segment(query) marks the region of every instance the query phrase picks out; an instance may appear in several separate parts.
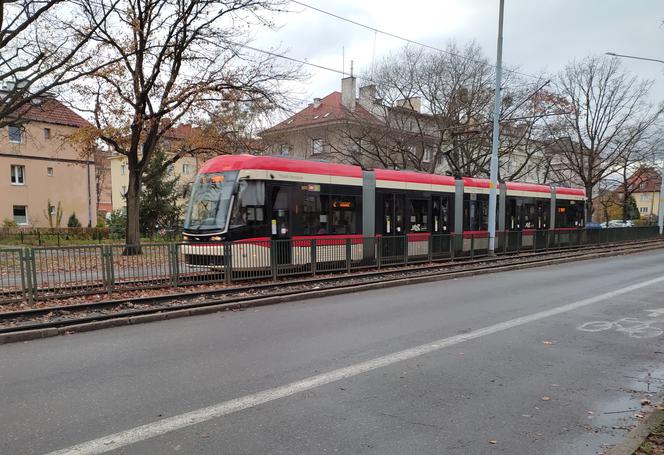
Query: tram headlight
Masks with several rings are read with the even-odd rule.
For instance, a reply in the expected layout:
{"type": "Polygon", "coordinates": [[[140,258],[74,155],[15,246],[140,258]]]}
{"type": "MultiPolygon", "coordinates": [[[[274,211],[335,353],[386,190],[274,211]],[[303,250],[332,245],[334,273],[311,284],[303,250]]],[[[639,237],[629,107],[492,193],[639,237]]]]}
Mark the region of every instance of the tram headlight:
{"type": "Polygon", "coordinates": [[[183,241],[189,241],[190,239],[191,238],[187,235],[183,235],[183,237],[182,235],[183,241]]]}
{"type": "Polygon", "coordinates": [[[214,236],[210,237],[210,240],[213,241],[221,241],[222,239],[222,237],[220,236],[214,236]]]}

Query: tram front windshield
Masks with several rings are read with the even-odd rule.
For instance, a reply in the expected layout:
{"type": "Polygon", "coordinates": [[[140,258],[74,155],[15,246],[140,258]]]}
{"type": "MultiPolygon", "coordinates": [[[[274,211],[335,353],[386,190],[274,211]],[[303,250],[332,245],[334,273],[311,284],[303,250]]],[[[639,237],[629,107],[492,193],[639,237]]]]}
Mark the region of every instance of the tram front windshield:
{"type": "Polygon", "coordinates": [[[192,231],[225,231],[234,189],[238,173],[237,171],[228,172],[199,174],[193,186],[191,197],[184,225],[185,230],[192,231]]]}

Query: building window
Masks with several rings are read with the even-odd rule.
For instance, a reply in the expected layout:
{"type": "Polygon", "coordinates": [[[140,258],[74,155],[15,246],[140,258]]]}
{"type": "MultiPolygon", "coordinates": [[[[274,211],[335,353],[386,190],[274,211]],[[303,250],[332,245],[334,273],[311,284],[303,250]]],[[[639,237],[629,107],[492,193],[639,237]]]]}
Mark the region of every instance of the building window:
{"type": "Polygon", "coordinates": [[[281,146],[281,150],[280,152],[281,156],[289,156],[290,152],[290,145],[288,144],[282,144],[281,146]]]}
{"type": "Polygon", "coordinates": [[[430,163],[432,159],[432,149],[427,147],[427,148],[424,149],[423,157],[422,161],[425,163],[430,163]]]}
{"type": "Polygon", "coordinates": [[[641,207],[640,210],[641,213],[648,213],[648,208],[646,207],[641,207]]]}
{"type": "Polygon", "coordinates": [[[11,165],[11,185],[25,185],[25,167],[21,165],[11,165]]]}
{"type": "Polygon", "coordinates": [[[650,200],[650,195],[646,193],[641,193],[640,196],[640,200],[642,201],[646,201],[650,200]]]}
{"type": "Polygon", "coordinates": [[[46,139],[50,139],[51,137],[51,129],[49,128],[44,128],[43,131],[45,140],[46,139]]]}
{"type": "Polygon", "coordinates": [[[47,167],[47,175],[50,177],[54,176],[53,175],[53,167],[47,167]]]}
{"type": "Polygon", "coordinates": [[[312,154],[321,154],[323,151],[323,140],[320,138],[315,138],[313,139],[312,140],[312,154]]]}
{"type": "Polygon", "coordinates": [[[126,196],[127,194],[127,186],[122,186],[121,189],[121,194],[122,196],[126,196]]]}
{"type": "Polygon", "coordinates": [[[167,169],[167,173],[172,174],[174,172],[175,168],[174,164],[170,164],[167,169]]]}
{"type": "Polygon", "coordinates": [[[19,126],[8,126],[8,139],[10,143],[17,143],[19,144],[23,142],[23,131],[21,127],[19,126]]]}
{"type": "Polygon", "coordinates": [[[27,213],[27,206],[20,205],[20,206],[15,205],[14,207],[13,205],[13,218],[15,222],[19,225],[26,225],[28,224],[27,213]]]}
{"type": "Polygon", "coordinates": [[[120,167],[120,175],[125,177],[127,168],[126,164],[121,164],[120,167]]]}
{"type": "Polygon", "coordinates": [[[182,173],[185,175],[189,175],[193,174],[193,166],[190,164],[185,163],[182,167],[182,173]]]}
{"type": "Polygon", "coordinates": [[[48,209],[49,207],[49,214],[51,215],[55,215],[56,211],[56,209],[54,205],[49,204],[48,209]]]}

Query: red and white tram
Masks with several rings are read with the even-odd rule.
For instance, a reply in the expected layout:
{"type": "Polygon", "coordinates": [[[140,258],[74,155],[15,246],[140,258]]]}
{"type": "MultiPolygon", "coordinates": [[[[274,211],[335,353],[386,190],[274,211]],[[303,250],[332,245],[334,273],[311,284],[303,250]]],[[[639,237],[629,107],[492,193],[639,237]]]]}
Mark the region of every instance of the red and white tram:
{"type": "MultiPolygon", "coordinates": [[[[246,155],[231,155],[215,157],[203,165],[194,184],[184,226],[184,252],[188,265],[223,266],[224,241],[232,241],[243,249],[239,257],[269,258],[269,254],[257,254],[260,249],[270,248],[272,239],[289,246],[280,257],[292,264],[303,264],[311,261],[311,241],[316,240],[317,261],[329,257],[345,257],[347,244],[351,244],[350,253],[353,260],[363,258],[365,238],[401,239],[396,242],[383,242],[395,249],[387,254],[404,255],[407,244],[408,257],[426,255],[432,246],[431,238],[444,238],[456,233],[478,242],[487,241],[489,180],[451,177],[418,172],[377,169],[365,170],[357,166],[274,157],[246,155]]],[[[507,182],[499,186],[497,230],[501,232],[521,231],[521,240],[525,246],[539,232],[554,229],[578,229],[584,226],[585,189],[507,182]]],[[[270,266],[252,262],[251,267],[270,266]]]]}

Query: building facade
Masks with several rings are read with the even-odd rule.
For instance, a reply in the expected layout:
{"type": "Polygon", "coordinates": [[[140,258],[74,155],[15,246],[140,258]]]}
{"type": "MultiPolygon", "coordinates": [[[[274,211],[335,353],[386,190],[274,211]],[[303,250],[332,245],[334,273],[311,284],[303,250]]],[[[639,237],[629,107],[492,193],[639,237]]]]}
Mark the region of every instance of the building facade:
{"type": "Polygon", "coordinates": [[[79,128],[88,125],[84,119],[52,97],[45,97],[33,101],[17,119],[16,124],[0,129],[0,166],[4,176],[1,180],[0,221],[7,225],[15,223],[20,227],[66,227],[68,219],[73,213],[83,226],[95,226],[96,219],[95,163],[93,157],[87,157],[80,146],[70,139],[79,128]],[[58,212],[62,217],[58,224],[58,212]]]}
{"type": "MultiPolygon", "coordinates": [[[[359,165],[366,168],[410,169],[439,174],[453,174],[447,160],[441,156],[445,153],[458,153],[464,157],[469,151],[453,152],[461,148],[456,144],[470,143],[467,138],[479,132],[477,121],[471,119],[453,128],[449,127],[444,118],[424,112],[421,99],[416,97],[398,100],[390,106],[378,98],[376,86],[368,85],[356,89],[356,80],[353,76],[342,79],[341,90],[333,92],[323,98],[315,98],[311,104],[285,120],[261,132],[267,153],[272,155],[321,160],[359,165]]],[[[539,143],[536,151],[525,151],[521,146],[507,144],[509,152],[501,154],[500,163],[501,175],[519,174],[518,180],[535,183],[548,183],[551,164],[544,152],[546,147],[544,143],[539,143]]],[[[487,168],[490,155],[491,143],[478,143],[476,149],[470,152],[479,163],[476,167],[487,168]]],[[[517,142],[518,134],[506,134],[507,141],[517,142]]],[[[530,148],[537,141],[528,141],[530,148]]],[[[460,157],[457,162],[465,161],[460,157]]]]}
{"type": "MultiPolygon", "coordinates": [[[[129,182],[129,174],[128,170],[127,157],[123,155],[116,154],[109,156],[112,210],[124,210],[126,206],[126,195],[129,182]]],[[[182,191],[180,201],[181,204],[186,204],[187,200],[187,189],[193,182],[200,166],[205,159],[202,155],[186,155],[181,157],[173,164],[169,166],[168,172],[169,176],[177,178],[178,184],[182,191]]],[[[167,150],[173,150],[193,133],[194,130],[191,125],[181,125],[170,130],[165,136],[163,143],[167,150]]],[[[167,151],[167,157],[170,153],[167,151]]]]}
{"type": "Polygon", "coordinates": [[[648,169],[644,172],[639,174],[638,177],[632,177],[631,183],[637,187],[632,194],[636,203],[641,218],[650,222],[656,222],[658,217],[660,204],[660,196],[661,176],[655,169],[648,169]]]}

